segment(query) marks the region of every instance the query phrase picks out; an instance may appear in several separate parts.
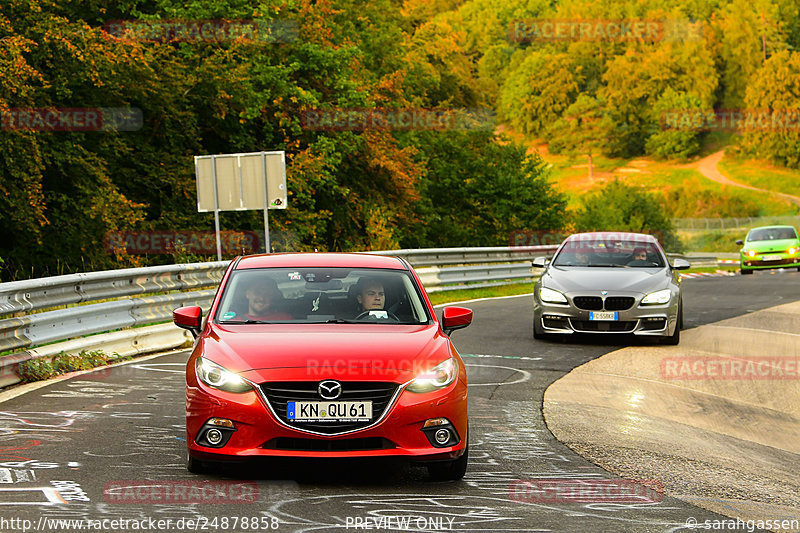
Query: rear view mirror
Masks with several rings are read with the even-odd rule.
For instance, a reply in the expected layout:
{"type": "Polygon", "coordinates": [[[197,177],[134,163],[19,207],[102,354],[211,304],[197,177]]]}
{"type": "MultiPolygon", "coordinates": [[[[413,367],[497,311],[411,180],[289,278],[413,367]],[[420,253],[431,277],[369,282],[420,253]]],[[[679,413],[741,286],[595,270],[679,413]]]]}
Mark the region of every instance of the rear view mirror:
{"type": "Polygon", "coordinates": [[[445,334],[449,336],[454,330],[464,328],[471,324],[473,312],[470,308],[454,307],[444,307],[442,314],[442,327],[445,334]]]}
{"type": "Polygon", "coordinates": [[[741,239],[739,239],[734,242],[738,245],[743,245],[743,240],[741,239]]]}
{"type": "Polygon", "coordinates": [[[326,281],[306,281],[305,286],[306,290],[321,291],[330,291],[341,290],[343,286],[342,280],[337,278],[338,279],[330,279],[326,281]]]}
{"type": "Polygon", "coordinates": [[[202,309],[198,306],[188,306],[175,309],[173,312],[173,322],[179,327],[189,330],[195,338],[199,335],[202,321],[202,309]]]}

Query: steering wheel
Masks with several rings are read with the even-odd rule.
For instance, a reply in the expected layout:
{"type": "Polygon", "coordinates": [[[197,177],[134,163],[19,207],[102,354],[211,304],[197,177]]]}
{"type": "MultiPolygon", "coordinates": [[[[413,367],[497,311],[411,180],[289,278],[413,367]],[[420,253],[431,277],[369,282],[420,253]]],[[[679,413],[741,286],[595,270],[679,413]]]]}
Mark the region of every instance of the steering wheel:
{"type": "MultiPolygon", "coordinates": [[[[384,320],[369,313],[373,310],[368,310],[364,311],[357,316],[356,316],[354,320],[359,320],[367,316],[371,316],[374,320],[384,320]]],[[[392,313],[386,310],[387,318],[398,322],[400,321],[398,317],[392,313]]]]}

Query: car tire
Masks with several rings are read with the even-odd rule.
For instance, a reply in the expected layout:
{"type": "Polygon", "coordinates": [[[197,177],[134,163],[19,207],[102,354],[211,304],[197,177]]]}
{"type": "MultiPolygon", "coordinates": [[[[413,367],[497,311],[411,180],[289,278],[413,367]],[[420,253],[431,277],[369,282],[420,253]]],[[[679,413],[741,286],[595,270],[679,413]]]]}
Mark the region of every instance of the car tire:
{"type": "Polygon", "coordinates": [[[189,473],[196,474],[206,474],[209,470],[208,465],[204,462],[189,455],[187,461],[187,469],[189,473]]]}
{"type": "Polygon", "coordinates": [[[468,451],[469,447],[468,442],[463,454],[458,459],[451,461],[434,463],[427,465],[428,471],[431,478],[436,481],[457,481],[462,479],[466,473],[468,461],[468,451]]]}
{"type": "Polygon", "coordinates": [[[753,273],[753,270],[747,269],[748,270],[742,269],[740,269],[742,275],[749,275],[753,273]]]}
{"type": "Polygon", "coordinates": [[[797,267],[797,270],[800,271],[800,267],[797,267]]]}

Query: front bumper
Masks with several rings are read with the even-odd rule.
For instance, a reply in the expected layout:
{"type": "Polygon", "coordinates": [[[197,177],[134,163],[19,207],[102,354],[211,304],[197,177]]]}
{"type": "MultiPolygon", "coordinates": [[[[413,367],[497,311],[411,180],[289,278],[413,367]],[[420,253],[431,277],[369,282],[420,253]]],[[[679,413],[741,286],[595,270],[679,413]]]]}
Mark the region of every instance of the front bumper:
{"type": "MultiPolygon", "coordinates": [[[[668,337],[672,335],[678,325],[679,295],[674,295],[668,303],[658,305],[638,306],[643,294],[613,293],[606,296],[598,294],[594,295],[589,291],[582,291],[580,295],[604,298],[621,297],[634,297],[634,303],[630,308],[616,311],[616,320],[592,320],[590,313],[597,312],[579,308],[576,304],[571,294],[566,295],[569,303],[565,305],[548,303],[540,301],[537,295],[534,299],[534,314],[535,328],[546,334],[565,335],[576,334],[630,334],[640,336],[668,337]]],[[[597,311],[605,311],[605,307],[597,311]]]]}
{"type": "Polygon", "coordinates": [[[265,397],[257,391],[235,394],[211,388],[198,381],[192,373],[187,374],[186,401],[186,422],[188,453],[197,459],[222,461],[262,457],[353,458],[358,457],[398,457],[418,461],[436,461],[456,459],[465,452],[467,431],[467,391],[465,371],[462,363],[458,378],[454,383],[439,391],[419,394],[402,390],[387,408],[385,416],[376,425],[334,436],[315,434],[288,427],[269,409],[265,397]],[[209,447],[202,437],[202,430],[210,419],[216,417],[232,420],[236,427],[222,448],[209,447]],[[458,439],[446,447],[435,447],[422,429],[425,421],[434,418],[446,418],[451,424],[458,439]]]}
{"type": "Polygon", "coordinates": [[[743,270],[758,270],[763,269],[786,268],[800,267],[800,258],[797,254],[791,255],[784,253],[772,253],[768,254],[757,254],[752,257],[740,254],[740,268],[743,270]],[[770,255],[775,256],[780,255],[780,259],[776,259],[767,261],[763,258],[770,255]]]}

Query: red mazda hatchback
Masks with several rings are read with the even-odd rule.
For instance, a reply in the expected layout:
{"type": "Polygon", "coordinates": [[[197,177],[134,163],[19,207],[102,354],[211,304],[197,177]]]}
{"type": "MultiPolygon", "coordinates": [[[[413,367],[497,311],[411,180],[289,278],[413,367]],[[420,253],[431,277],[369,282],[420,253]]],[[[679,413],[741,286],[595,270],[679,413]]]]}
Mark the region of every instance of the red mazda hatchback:
{"type": "Polygon", "coordinates": [[[415,271],[404,259],[374,255],[313,253],[248,256],[235,259],[228,268],[205,321],[199,307],[185,307],[174,310],[174,323],[193,332],[197,338],[186,368],[186,420],[189,472],[203,473],[211,462],[269,456],[314,457],[400,457],[425,464],[434,479],[453,480],[462,478],[466,470],[468,450],[467,385],[465,365],[448,337],[452,331],[471,324],[472,310],[456,307],[444,307],[440,323],[415,271]]]}

